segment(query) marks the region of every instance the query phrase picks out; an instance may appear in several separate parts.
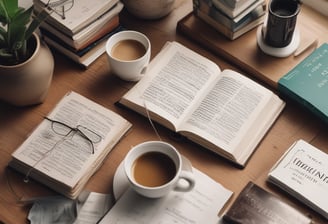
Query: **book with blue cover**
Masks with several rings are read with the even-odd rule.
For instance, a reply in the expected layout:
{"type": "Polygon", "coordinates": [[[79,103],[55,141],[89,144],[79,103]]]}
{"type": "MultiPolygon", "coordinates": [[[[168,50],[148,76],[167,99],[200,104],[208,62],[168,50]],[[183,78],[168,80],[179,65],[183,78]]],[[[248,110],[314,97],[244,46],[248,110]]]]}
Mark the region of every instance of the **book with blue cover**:
{"type": "Polygon", "coordinates": [[[279,91],[294,100],[295,100],[305,107],[311,111],[326,122],[328,122],[328,102],[327,98],[328,94],[328,43],[324,43],[290,71],[278,80],[278,91],[279,91]]]}

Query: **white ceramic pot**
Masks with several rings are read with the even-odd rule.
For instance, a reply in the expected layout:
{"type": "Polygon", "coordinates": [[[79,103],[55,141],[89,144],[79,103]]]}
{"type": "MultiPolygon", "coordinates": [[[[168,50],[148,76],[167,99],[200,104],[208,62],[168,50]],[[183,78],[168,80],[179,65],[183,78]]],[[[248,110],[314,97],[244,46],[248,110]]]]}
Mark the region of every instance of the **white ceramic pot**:
{"type": "Polygon", "coordinates": [[[122,0],[123,3],[127,10],[132,14],[140,18],[147,19],[158,19],[165,16],[171,12],[172,11],[175,0],[122,0]]]}
{"type": "Polygon", "coordinates": [[[42,42],[37,34],[33,34],[36,41],[36,49],[32,56],[26,61],[22,63],[17,65],[9,66],[0,65],[0,99],[14,105],[19,106],[24,106],[42,103],[46,97],[52,78],[54,67],[54,58],[46,44],[42,42]]]}

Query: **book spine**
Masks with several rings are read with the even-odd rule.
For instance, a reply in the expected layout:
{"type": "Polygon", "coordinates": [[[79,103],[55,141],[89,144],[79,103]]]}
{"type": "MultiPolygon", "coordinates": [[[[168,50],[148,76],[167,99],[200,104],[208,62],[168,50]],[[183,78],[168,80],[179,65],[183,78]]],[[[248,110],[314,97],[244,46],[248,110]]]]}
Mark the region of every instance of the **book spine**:
{"type": "Polygon", "coordinates": [[[282,93],[284,95],[288,98],[296,102],[304,108],[308,110],[315,115],[328,124],[328,118],[324,113],[319,110],[309,102],[298,95],[292,91],[287,87],[278,82],[278,92],[282,93]]]}
{"type": "Polygon", "coordinates": [[[211,1],[205,0],[198,0],[198,4],[194,6],[194,10],[198,10],[202,11],[218,23],[220,23],[231,30],[231,31],[235,32],[258,18],[263,15],[264,15],[265,11],[265,5],[260,5],[250,12],[244,16],[238,19],[232,19],[228,17],[222,12],[213,5],[211,1]]]}
{"type": "Polygon", "coordinates": [[[111,31],[106,34],[97,40],[91,43],[87,46],[82,49],[78,50],[77,50],[69,45],[67,44],[59,38],[46,30],[42,29],[42,34],[53,41],[60,45],[79,57],[81,57],[88,53],[91,50],[100,43],[111,36],[115,33],[120,31],[123,30],[123,27],[119,25],[111,31]]]}

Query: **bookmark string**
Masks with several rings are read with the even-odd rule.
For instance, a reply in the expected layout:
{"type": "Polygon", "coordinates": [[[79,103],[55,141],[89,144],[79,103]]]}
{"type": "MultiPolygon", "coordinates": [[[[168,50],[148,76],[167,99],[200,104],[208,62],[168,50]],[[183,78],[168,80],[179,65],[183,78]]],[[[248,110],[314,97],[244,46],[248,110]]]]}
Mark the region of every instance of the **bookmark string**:
{"type": "Polygon", "coordinates": [[[144,108],[145,108],[147,117],[152,128],[157,136],[157,137],[161,142],[162,140],[152,120],[145,100],[143,100],[144,108]]]}

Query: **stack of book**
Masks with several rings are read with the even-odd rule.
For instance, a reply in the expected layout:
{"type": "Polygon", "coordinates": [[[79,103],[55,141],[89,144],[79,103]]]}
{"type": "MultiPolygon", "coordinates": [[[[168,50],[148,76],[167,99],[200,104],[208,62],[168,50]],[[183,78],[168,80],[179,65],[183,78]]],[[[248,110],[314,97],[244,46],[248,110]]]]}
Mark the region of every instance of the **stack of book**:
{"type": "Polygon", "coordinates": [[[119,16],[119,12],[123,9],[123,4],[118,0],[93,0],[95,1],[85,0],[74,1],[72,0],[60,1],[38,0],[33,0],[35,13],[44,12],[48,14],[46,20],[41,24],[40,29],[46,43],[51,47],[67,56],[74,61],[80,64],[84,67],[88,67],[93,62],[101,55],[105,52],[105,45],[108,37],[122,29],[120,25],[119,16]]]}
{"type": "Polygon", "coordinates": [[[237,38],[259,25],[263,23],[265,15],[266,9],[266,4],[265,0],[193,0],[193,11],[196,16],[206,23],[210,25],[215,29],[230,39],[233,40],[237,38]]]}

